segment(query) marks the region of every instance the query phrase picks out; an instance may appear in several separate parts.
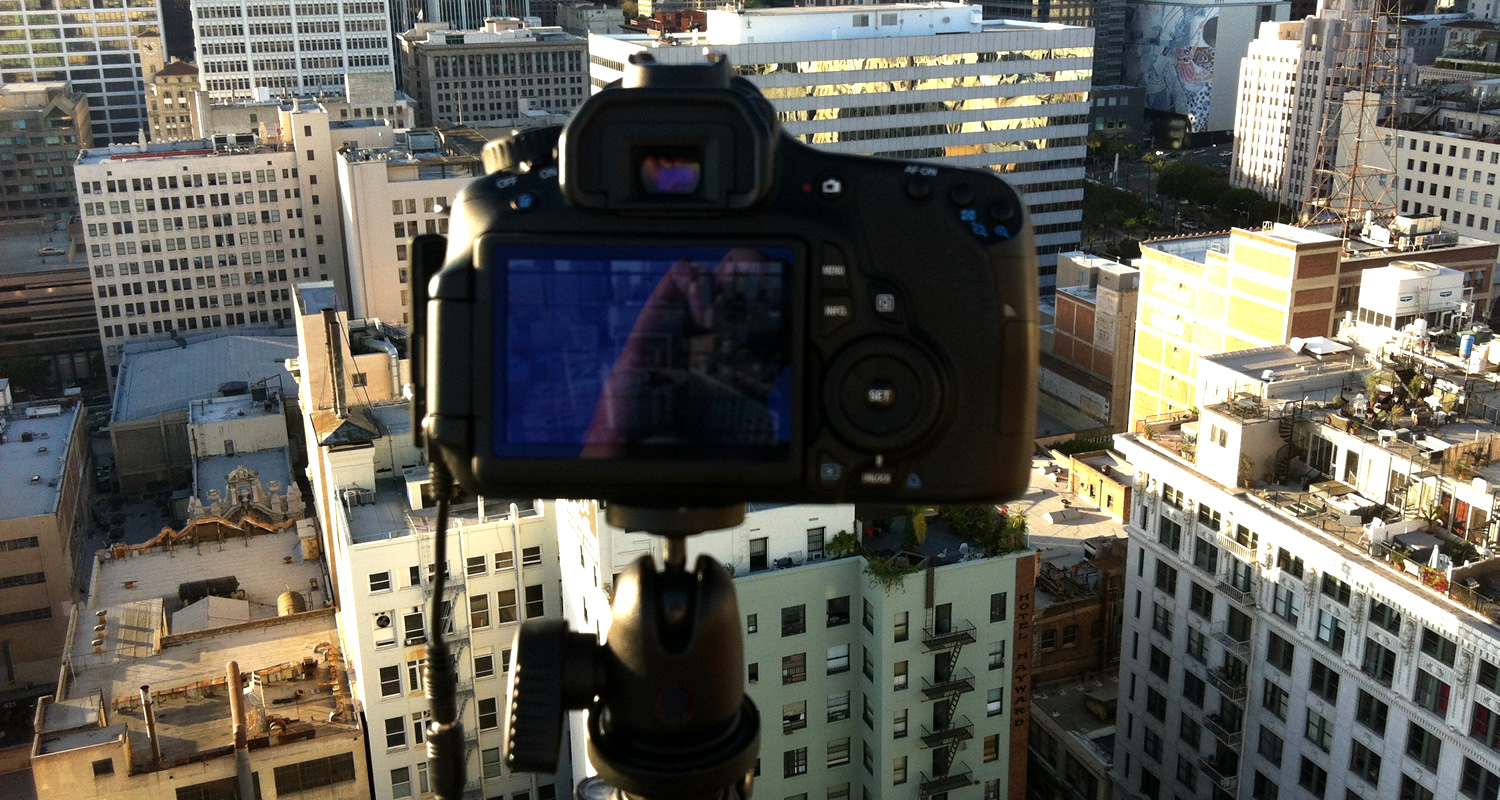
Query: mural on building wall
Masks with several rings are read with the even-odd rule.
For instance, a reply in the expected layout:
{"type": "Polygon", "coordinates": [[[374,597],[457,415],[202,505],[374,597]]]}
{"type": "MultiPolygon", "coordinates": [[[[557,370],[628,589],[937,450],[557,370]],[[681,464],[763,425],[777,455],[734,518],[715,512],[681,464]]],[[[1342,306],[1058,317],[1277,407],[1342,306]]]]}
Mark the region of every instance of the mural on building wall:
{"type": "Polygon", "coordinates": [[[1126,81],[1146,88],[1146,108],[1187,115],[1193,132],[1206,132],[1209,119],[1212,80],[1214,75],[1219,8],[1212,6],[1187,6],[1144,4],[1132,4],[1127,8],[1126,81]]]}

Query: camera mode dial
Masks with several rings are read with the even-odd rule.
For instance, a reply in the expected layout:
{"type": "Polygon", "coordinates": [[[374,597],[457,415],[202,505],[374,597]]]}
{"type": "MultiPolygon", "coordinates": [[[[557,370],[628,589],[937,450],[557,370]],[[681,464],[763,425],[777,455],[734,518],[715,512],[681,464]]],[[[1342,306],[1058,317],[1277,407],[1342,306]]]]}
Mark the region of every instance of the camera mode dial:
{"type": "Polygon", "coordinates": [[[824,401],[829,423],[838,436],[857,448],[878,452],[900,451],[918,443],[931,429],[939,416],[943,399],[941,374],[930,357],[908,342],[892,338],[882,337],[858,340],[842,350],[832,361],[825,380],[824,401]]]}

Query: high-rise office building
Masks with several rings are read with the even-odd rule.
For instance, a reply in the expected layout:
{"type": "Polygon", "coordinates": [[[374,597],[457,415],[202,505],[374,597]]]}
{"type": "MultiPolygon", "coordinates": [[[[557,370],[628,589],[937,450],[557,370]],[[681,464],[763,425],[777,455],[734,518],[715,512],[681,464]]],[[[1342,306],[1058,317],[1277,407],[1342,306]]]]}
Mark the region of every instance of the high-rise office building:
{"type": "MultiPolygon", "coordinates": [[[[1490,379],[1473,380],[1455,345],[1422,349],[1419,369],[1437,412],[1422,398],[1395,417],[1371,414],[1393,386],[1365,398],[1364,354],[1328,341],[1298,352],[1286,346],[1226,353],[1202,359],[1222,390],[1199,399],[1199,410],[1114,440],[1136,471],[1136,501],[1130,513],[1127,600],[1114,767],[1116,783],[1126,797],[1486,797],[1500,782],[1496,711],[1500,681],[1500,642],[1495,627],[1497,561],[1487,545],[1495,536],[1496,479],[1488,457],[1499,446],[1483,417],[1496,402],[1490,379]]],[[[1417,355],[1391,340],[1399,362],[1417,355]]],[[[1367,279],[1360,306],[1374,301],[1367,279]]]]}
{"type": "Polygon", "coordinates": [[[1093,28],[1095,32],[1094,48],[1093,83],[1101,86],[1120,85],[1124,79],[1124,44],[1126,9],[1126,0],[982,0],[981,4],[986,18],[1028,20],[1034,22],[1048,22],[1093,28]]]}
{"type": "Polygon", "coordinates": [[[85,150],[76,168],[90,268],[93,272],[106,363],[112,370],[119,365],[123,341],[212,328],[285,323],[293,318],[292,284],[308,280],[332,280],[347,297],[334,148],[389,140],[389,126],[330,120],[327,109],[309,100],[280,105],[274,119],[277,135],[266,139],[247,134],[156,144],[85,150]]]}
{"type": "Polygon", "coordinates": [[[1293,339],[1335,335],[1340,320],[1358,307],[1362,271],[1404,260],[1431,262],[1464,272],[1463,291],[1475,307],[1471,319],[1488,318],[1494,264],[1500,245],[1442,233],[1433,217],[1399,216],[1386,225],[1375,225],[1361,235],[1346,240],[1314,229],[1277,224],[1257,230],[1235,229],[1228,233],[1163,239],[1145,242],[1137,265],[1141,273],[1130,418],[1133,426],[1154,416],[1180,412],[1197,405],[1197,357],[1205,354],[1286,344],[1293,339]]]}
{"type": "Polygon", "coordinates": [[[630,54],[647,50],[662,64],[698,61],[703,47],[725,54],[737,73],[757,84],[776,108],[783,130],[807,143],[837,152],[879,155],[995,169],[1024,193],[1032,214],[1043,294],[1052,292],[1058,252],[1078,249],[1094,31],[1057,24],[981,19],[983,9],[952,3],[709,11],[707,33],[668,34],[664,39],[645,35],[589,36],[592,85],[599,88],[620,77],[630,54]]]}
{"type": "Polygon", "coordinates": [[[570,114],[589,94],[587,40],[554,27],[530,27],[515,19],[488,19],[479,30],[452,29],[445,23],[423,24],[399,36],[403,89],[418,102],[420,125],[466,125],[476,127],[529,127],[539,119],[554,124],[557,116],[570,114]]]}
{"type": "MultiPolygon", "coordinates": [[[[801,796],[847,800],[865,795],[893,800],[951,795],[1017,800],[1026,796],[1024,776],[1031,705],[1031,671],[1036,643],[1031,630],[1037,555],[1029,546],[989,553],[970,540],[930,526],[925,545],[910,545],[897,557],[909,572],[889,586],[872,579],[882,550],[903,551],[900,532],[863,530],[851,506],[752,506],[741,525],[688,538],[688,563],[707,553],[733,571],[745,646],[746,690],[763,719],[755,791],[769,797],[801,796]],[[855,553],[861,541],[870,558],[855,553]]],[[[641,531],[624,531],[609,525],[592,501],[558,502],[564,616],[575,630],[608,633],[610,596],[619,588],[619,572],[641,555],[662,559],[662,540],[641,531]]],[[[573,724],[574,778],[586,775],[581,725],[573,724]]]]}
{"type": "Polygon", "coordinates": [[[350,75],[365,73],[389,74],[392,70],[393,44],[387,0],[333,0],[311,3],[283,2],[259,3],[248,0],[195,0],[192,5],[194,37],[203,86],[213,98],[272,96],[312,92],[342,93],[350,75]]]}
{"type": "Polygon", "coordinates": [[[1309,16],[1303,20],[1261,23],[1259,36],[1252,42],[1240,68],[1238,100],[1236,106],[1231,181],[1238,187],[1249,188],[1294,210],[1302,207],[1330,107],[1330,82],[1334,74],[1344,20],[1309,16]]]}
{"type": "Polygon", "coordinates": [[[87,97],[66,83],[15,83],[0,85],[0,219],[44,218],[65,223],[77,216],[78,202],[73,180],[73,164],[80,150],[92,146],[92,129],[87,97]]]}
{"type": "Polygon", "coordinates": [[[160,35],[160,7],[157,0],[141,0],[113,8],[76,3],[23,3],[19,0],[0,1],[0,39],[9,42],[0,64],[0,83],[67,82],[88,98],[93,143],[104,144],[137,141],[145,130],[147,123],[136,45],[137,37],[160,35]]]}

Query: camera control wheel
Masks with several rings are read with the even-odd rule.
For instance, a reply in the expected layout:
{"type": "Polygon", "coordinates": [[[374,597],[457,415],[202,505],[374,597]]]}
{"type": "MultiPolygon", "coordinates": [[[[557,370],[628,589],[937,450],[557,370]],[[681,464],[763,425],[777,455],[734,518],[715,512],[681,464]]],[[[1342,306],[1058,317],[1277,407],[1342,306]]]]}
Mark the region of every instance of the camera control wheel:
{"type": "Polygon", "coordinates": [[[832,361],[825,380],[824,401],[830,427],[851,445],[872,452],[898,451],[916,444],[929,432],[939,417],[943,399],[943,382],[940,372],[930,357],[908,342],[890,338],[872,338],[858,341],[842,350],[832,361]]]}

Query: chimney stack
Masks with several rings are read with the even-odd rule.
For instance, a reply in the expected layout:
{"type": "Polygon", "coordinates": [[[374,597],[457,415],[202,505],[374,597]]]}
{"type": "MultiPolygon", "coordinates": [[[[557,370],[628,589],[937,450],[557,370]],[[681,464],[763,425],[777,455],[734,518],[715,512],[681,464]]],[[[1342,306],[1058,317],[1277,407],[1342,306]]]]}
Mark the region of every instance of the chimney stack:
{"type": "Polygon", "coordinates": [[[237,661],[228,661],[227,666],[227,680],[229,692],[233,730],[233,738],[239,793],[240,798],[249,798],[254,797],[252,772],[249,759],[248,734],[244,704],[244,689],[237,661]]]}
{"type": "Polygon", "coordinates": [[[162,757],[159,738],[157,732],[153,704],[151,698],[149,685],[141,685],[140,690],[140,696],[147,727],[147,733],[151,748],[153,766],[160,767],[162,763],[162,757]]]}

